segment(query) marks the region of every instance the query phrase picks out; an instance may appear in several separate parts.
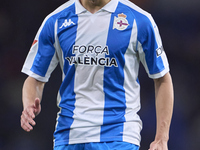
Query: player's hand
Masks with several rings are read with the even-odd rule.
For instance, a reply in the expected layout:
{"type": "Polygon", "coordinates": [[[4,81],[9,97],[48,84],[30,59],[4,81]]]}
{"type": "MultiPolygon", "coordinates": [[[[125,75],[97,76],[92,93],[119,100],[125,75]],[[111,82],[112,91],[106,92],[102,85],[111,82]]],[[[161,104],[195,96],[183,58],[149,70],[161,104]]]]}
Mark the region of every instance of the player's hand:
{"type": "Polygon", "coordinates": [[[26,108],[24,108],[24,109],[21,116],[21,126],[25,131],[30,132],[32,129],[33,131],[33,126],[37,125],[36,124],[36,122],[34,120],[35,117],[39,114],[41,110],[40,100],[41,99],[37,98],[36,97],[34,105],[29,106],[26,108]]]}
{"type": "Polygon", "coordinates": [[[163,141],[162,140],[158,141],[154,141],[150,144],[150,148],[147,150],[168,150],[167,141],[163,141]]]}

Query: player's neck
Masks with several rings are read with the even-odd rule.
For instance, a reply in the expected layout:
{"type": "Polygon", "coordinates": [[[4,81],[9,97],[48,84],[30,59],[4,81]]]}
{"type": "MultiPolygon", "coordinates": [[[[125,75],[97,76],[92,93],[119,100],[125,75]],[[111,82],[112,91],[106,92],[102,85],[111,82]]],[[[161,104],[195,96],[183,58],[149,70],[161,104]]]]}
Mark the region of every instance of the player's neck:
{"type": "Polygon", "coordinates": [[[89,11],[94,14],[96,12],[106,5],[107,3],[111,1],[112,0],[79,0],[80,2],[83,6],[85,8],[89,11]]]}

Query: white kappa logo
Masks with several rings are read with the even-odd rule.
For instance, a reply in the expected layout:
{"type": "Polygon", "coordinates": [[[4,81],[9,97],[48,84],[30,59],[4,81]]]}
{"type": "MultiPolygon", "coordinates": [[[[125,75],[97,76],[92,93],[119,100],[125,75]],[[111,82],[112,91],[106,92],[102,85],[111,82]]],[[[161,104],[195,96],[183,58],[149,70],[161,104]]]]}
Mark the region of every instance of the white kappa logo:
{"type": "Polygon", "coordinates": [[[121,31],[126,29],[129,25],[128,20],[126,18],[127,16],[125,14],[121,13],[122,14],[118,14],[118,17],[114,17],[114,20],[113,29],[117,28],[116,29],[121,31]]]}
{"type": "Polygon", "coordinates": [[[61,27],[60,26],[60,30],[61,28],[70,26],[71,24],[74,25],[76,24],[70,19],[69,18],[69,22],[66,18],[65,20],[61,27]]]}

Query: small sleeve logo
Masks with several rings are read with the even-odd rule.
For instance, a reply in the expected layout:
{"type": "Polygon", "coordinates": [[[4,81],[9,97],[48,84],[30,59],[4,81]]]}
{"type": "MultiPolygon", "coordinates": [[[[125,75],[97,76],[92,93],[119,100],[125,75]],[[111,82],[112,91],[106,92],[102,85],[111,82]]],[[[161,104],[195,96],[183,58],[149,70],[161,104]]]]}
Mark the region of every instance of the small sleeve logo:
{"type": "Polygon", "coordinates": [[[159,47],[156,51],[157,57],[161,56],[161,54],[162,54],[164,50],[163,46],[159,47]]]}
{"type": "Polygon", "coordinates": [[[30,51],[32,49],[34,45],[38,42],[38,40],[34,40],[31,46],[30,51]]]}

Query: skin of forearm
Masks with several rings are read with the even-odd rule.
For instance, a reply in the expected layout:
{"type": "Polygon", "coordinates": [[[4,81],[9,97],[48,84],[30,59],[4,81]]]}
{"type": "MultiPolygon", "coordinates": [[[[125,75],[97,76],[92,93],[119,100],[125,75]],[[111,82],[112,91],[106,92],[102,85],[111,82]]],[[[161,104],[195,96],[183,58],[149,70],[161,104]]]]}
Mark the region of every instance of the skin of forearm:
{"type": "Polygon", "coordinates": [[[24,109],[31,105],[33,105],[36,98],[39,98],[41,102],[42,96],[42,95],[45,83],[39,81],[31,77],[28,77],[25,81],[23,86],[22,95],[23,107],[24,109]]]}
{"type": "Polygon", "coordinates": [[[170,127],[173,110],[174,97],[172,81],[171,76],[168,72],[163,78],[158,79],[154,80],[155,84],[155,88],[156,106],[157,123],[157,127],[155,140],[160,141],[158,140],[163,140],[168,141],[169,137],[169,129],[170,127]]]}

